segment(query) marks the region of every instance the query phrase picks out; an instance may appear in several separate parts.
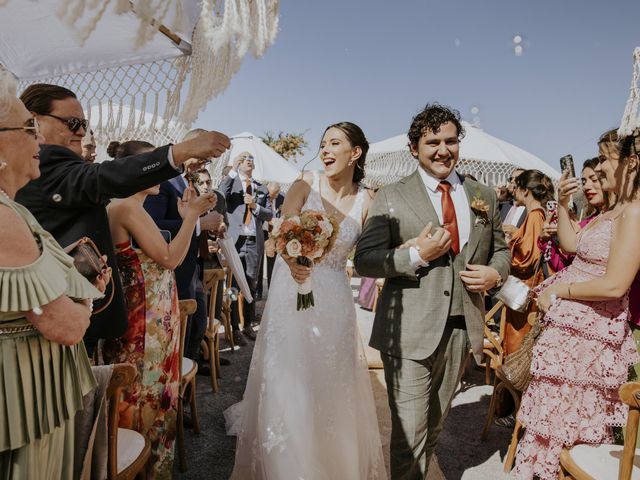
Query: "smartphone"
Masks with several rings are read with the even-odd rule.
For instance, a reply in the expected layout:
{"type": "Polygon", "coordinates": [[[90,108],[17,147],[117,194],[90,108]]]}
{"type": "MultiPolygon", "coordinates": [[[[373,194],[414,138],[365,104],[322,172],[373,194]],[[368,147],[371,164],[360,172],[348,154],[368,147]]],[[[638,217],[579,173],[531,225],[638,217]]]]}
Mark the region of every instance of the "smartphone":
{"type": "MultiPolygon", "coordinates": [[[[169,243],[171,242],[171,232],[167,230],[159,229],[160,232],[166,242],[169,243]]],[[[131,245],[133,249],[140,249],[140,247],[132,236],[131,237],[131,245]]]]}
{"type": "Polygon", "coordinates": [[[560,158],[561,173],[562,172],[563,173],[567,170],[569,170],[570,178],[575,178],[576,176],[573,158],[571,154],[569,154],[560,158]]]}
{"type": "Polygon", "coordinates": [[[557,201],[553,200],[547,202],[546,207],[547,217],[549,220],[549,224],[553,225],[557,225],[558,218],[557,213],[557,209],[558,205],[557,201]]]}

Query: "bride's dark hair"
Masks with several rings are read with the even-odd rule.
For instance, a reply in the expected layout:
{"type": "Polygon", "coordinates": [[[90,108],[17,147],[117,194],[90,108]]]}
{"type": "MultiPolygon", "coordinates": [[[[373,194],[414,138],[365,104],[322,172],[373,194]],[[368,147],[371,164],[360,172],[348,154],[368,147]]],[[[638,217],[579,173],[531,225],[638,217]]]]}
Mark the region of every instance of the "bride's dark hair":
{"type": "Polygon", "coordinates": [[[361,128],[357,125],[351,122],[340,122],[328,126],[323,133],[322,138],[330,128],[336,128],[342,131],[346,136],[353,148],[360,147],[362,151],[361,155],[357,160],[352,179],[353,183],[360,183],[365,176],[364,167],[367,153],[369,149],[369,144],[361,128]]]}

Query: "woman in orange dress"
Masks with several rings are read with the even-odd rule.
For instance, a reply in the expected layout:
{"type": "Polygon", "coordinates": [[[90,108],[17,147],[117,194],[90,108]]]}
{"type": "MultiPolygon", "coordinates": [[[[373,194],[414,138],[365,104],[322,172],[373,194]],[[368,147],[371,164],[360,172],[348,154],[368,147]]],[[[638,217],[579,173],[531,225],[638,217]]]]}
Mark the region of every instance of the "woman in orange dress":
{"type": "MultiPolygon", "coordinates": [[[[537,241],[542,231],[545,220],[545,206],[547,201],[553,200],[554,190],[551,180],[544,174],[537,170],[526,170],[516,178],[515,200],[517,204],[526,207],[526,217],[521,226],[514,231],[509,242],[512,256],[511,274],[520,279],[532,288],[541,283],[544,279],[541,263],[542,252],[538,248],[537,241]]],[[[513,353],[520,347],[523,337],[532,328],[527,319],[530,314],[537,311],[535,302],[531,302],[526,311],[520,312],[507,309],[506,328],[504,339],[505,354],[513,353]]]]}

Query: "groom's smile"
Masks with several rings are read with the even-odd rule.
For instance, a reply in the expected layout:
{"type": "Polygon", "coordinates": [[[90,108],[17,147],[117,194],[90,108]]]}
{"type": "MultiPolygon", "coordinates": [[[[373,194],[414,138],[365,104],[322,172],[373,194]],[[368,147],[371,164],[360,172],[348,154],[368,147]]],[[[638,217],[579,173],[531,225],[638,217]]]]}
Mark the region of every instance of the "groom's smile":
{"type": "Polygon", "coordinates": [[[458,132],[456,126],[451,122],[447,122],[441,126],[437,132],[428,130],[423,133],[416,145],[410,145],[411,151],[414,157],[416,157],[423,169],[432,176],[438,179],[446,179],[454,169],[459,159],[459,147],[458,132]]]}

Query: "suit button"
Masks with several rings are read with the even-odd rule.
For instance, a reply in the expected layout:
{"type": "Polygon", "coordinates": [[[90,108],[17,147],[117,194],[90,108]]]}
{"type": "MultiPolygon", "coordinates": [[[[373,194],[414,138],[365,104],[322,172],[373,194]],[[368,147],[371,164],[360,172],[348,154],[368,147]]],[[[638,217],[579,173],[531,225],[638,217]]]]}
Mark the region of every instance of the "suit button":
{"type": "Polygon", "coordinates": [[[450,294],[450,292],[446,290],[443,292],[445,296],[449,296],[450,294]]]}

